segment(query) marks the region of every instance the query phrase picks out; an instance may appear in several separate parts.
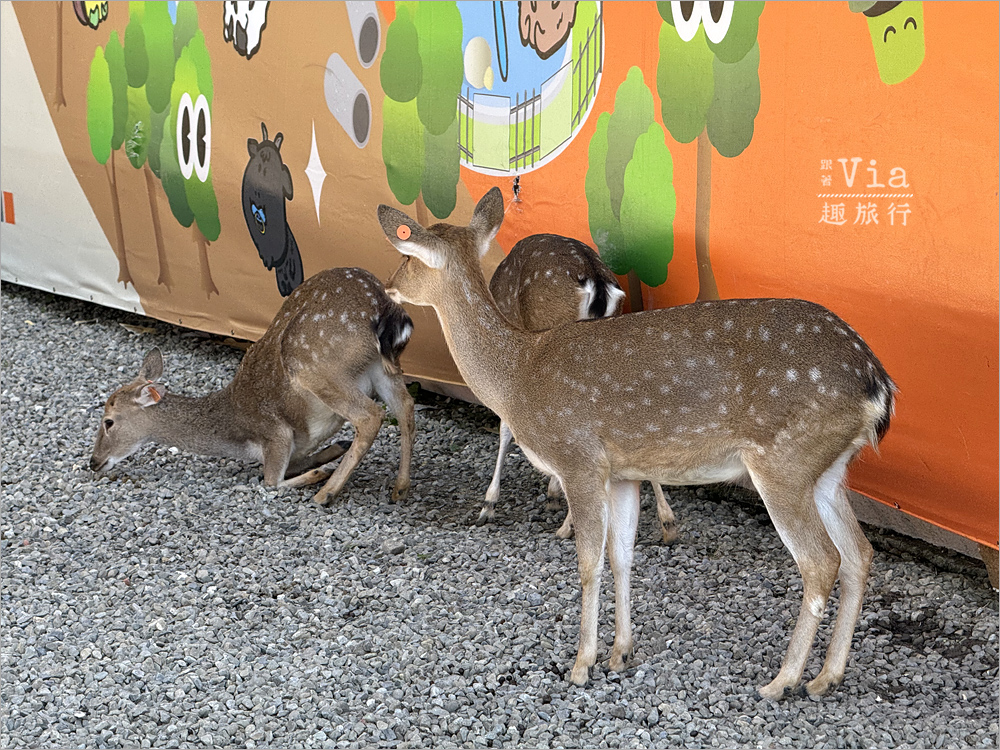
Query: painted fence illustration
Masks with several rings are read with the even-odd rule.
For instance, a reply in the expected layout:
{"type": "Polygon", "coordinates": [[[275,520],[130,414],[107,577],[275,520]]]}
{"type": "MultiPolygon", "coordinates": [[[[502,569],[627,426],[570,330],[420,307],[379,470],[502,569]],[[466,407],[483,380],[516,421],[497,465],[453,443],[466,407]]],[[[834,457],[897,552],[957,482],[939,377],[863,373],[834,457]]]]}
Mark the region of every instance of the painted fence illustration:
{"type": "Polygon", "coordinates": [[[536,88],[515,94],[513,102],[509,96],[474,92],[468,87],[458,96],[459,139],[460,160],[465,166],[488,173],[522,172],[539,166],[569,140],[585,118],[588,109],[596,94],[603,67],[603,14],[599,12],[581,44],[576,47],[574,57],[536,88]]]}

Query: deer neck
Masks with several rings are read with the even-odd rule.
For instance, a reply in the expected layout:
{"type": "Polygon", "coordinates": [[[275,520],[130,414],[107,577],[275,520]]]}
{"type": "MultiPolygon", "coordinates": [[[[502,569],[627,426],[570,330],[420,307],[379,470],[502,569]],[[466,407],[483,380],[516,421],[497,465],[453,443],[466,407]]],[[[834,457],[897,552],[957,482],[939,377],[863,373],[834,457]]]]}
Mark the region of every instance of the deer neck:
{"type": "Polygon", "coordinates": [[[489,292],[483,274],[463,270],[451,275],[447,282],[447,291],[435,306],[451,354],[465,382],[483,403],[501,415],[505,413],[503,406],[508,399],[507,393],[518,371],[523,371],[523,366],[537,338],[537,334],[514,327],[503,317],[489,292]]]}
{"type": "Polygon", "coordinates": [[[246,457],[246,445],[250,435],[240,425],[229,388],[199,397],[191,397],[169,393],[151,410],[150,439],[159,444],[173,446],[194,454],[240,458],[246,457]]]}

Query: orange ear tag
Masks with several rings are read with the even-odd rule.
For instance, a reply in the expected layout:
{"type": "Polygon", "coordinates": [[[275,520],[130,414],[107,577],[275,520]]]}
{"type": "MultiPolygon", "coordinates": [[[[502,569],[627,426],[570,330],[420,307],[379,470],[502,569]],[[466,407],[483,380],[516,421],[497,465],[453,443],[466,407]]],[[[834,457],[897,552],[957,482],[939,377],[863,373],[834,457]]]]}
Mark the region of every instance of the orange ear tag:
{"type": "Polygon", "coordinates": [[[398,238],[405,241],[411,236],[411,232],[410,228],[406,225],[400,225],[397,229],[396,233],[398,238]]]}

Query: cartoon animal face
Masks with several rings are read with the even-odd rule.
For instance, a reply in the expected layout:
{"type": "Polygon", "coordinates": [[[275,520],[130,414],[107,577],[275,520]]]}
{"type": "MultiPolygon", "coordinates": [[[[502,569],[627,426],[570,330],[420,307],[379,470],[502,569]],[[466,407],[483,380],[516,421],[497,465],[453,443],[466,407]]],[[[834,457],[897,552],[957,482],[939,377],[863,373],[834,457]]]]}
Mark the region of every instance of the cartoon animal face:
{"type": "Polygon", "coordinates": [[[96,29],[102,21],[108,17],[109,5],[107,0],[92,1],[90,0],[75,0],[73,3],[74,12],[80,23],[91,28],[96,29]]]}
{"type": "Polygon", "coordinates": [[[877,2],[865,11],[880,77],[884,83],[891,85],[901,82],[911,76],[920,67],[925,55],[922,2],[915,1],[877,2]]]}
{"type": "Polygon", "coordinates": [[[534,48],[542,60],[547,59],[562,46],[568,37],[575,20],[576,8],[576,0],[565,1],[529,2],[520,0],[518,4],[520,37],[522,45],[534,48]]]}
{"type": "Polygon", "coordinates": [[[293,198],[293,188],[291,174],[287,166],[283,164],[280,153],[283,134],[277,133],[273,141],[268,140],[266,127],[262,124],[263,141],[248,139],[247,145],[250,158],[244,172],[242,187],[243,210],[248,229],[266,268],[270,270],[284,258],[286,247],[286,212],[285,201],[293,198]]]}
{"type": "Polygon", "coordinates": [[[223,36],[226,42],[232,42],[236,50],[249,60],[260,48],[262,34],[267,22],[267,9],[269,4],[266,0],[254,2],[227,0],[224,4],[224,15],[223,36]]]}

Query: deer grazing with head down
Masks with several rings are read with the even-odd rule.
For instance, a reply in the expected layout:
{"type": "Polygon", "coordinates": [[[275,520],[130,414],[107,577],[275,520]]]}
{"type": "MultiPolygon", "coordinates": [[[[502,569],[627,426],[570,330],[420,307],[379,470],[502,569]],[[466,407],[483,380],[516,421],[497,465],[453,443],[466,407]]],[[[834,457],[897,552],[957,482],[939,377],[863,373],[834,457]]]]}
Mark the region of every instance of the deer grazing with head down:
{"type": "Polygon", "coordinates": [[[596,662],[600,580],[605,552],[609,555],[615,590],[615,633],[609,667],[621,671],[634,650],[630,614],[630,578],[638,511],[638,479],[674,485],[691,485],[750,478],[803,578],[803,601],[781,669],[759,693],[775,700],[798,685],[835,579],[842,581],[839,608],[822,671],[805,686],[810,695],[826,694],[842,680],[873,554],[848,502],[844,481],[849,462],[868,443],[875,445],[888,428],[894,405],[895,385],[863,339],[833,313],[817,304],[789,298],[713,301],[558,326],[543,332],[524,331],[504,320],[489,292],[479,262],[502,223],[504,210],[501,192],[495,187],[480,200],[467,227],[438,224],[426,229],[402,212],[384,205],[377,212],[385,236],[406,258],[386,286],[392,298],[435,308],[454,361],[474,394],[506,422],[530,462],[560,480],[573,516],[582,590],[580,641],[570,680],[583,686],[596,662]]]}
{"type": "Polygon", "coordinates": [[[159,379],[164,365],[158,348],[147,354],[137,377],[107,398],[90,465],[95,472],[107,470],[148,443],[170,445],[199,454],[262,461],[266,486],[301,487],[329,479],[313,498],[323,506],[338,494],[375,439],[382,422],[382,410],[371,398],[376,393],[397,416],[401,438],[400,466],[392,496],[394,500],[406,495],[410,485],[410,466],[414,436],[414,407],[397,362],[412,333],[412,322],[401,306],[390,300],[378,278],[360,268],[338,268],[321,271],[296,288],[285,301],[264,335],[248,350],[231,382],[224,389],[196,398],[168,393],[159,379]],[[355,427],[355,438],[348,446],[340,442],[321,449],[342,427],[346,418],[355,427]],[[328,464],[340,458],[335,471],[328,464]]]}
{"type": "MultiPolygon", "coordinates": [[[[515,326],[529,330],[541,331],[566,323],[620,314],[624,294],[614,275],[589,246],[579,240],[552,234],[539,234],[520,239],[497,267],[490,281],[489,290],[501,314],[515,326]]],[[[501,420],[499,452],[495,469],[477,524],[493,522],[504,460],[510,448],[512,437],[509,426],[501,420]]],[[[660,485],[652,482],[663,541],[668,544],[677,538],[676,520],[660,485]]],[[[559,538],[568,538],[573,535],[572,515],[570,511],[556,534],[559,538]]],[[[561,490],[557,477],[551,476],[547,492],[549,500],[554,502],[561,490]]]]}

